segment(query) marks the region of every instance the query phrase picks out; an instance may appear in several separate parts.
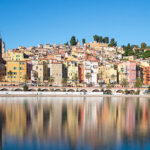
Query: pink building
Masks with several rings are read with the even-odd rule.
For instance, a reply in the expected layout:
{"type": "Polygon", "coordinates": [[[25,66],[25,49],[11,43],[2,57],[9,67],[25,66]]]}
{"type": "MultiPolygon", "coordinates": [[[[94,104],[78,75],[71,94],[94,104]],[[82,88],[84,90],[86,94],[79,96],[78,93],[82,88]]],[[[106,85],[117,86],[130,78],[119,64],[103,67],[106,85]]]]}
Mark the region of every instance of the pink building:
{"type": "Polygon", "coordinates": [[[136,81],[136,62],[132,61],[128,61],[127,63],[126,61],[126,69],[128,80],[130,86],[133,86],[136,81]]]}

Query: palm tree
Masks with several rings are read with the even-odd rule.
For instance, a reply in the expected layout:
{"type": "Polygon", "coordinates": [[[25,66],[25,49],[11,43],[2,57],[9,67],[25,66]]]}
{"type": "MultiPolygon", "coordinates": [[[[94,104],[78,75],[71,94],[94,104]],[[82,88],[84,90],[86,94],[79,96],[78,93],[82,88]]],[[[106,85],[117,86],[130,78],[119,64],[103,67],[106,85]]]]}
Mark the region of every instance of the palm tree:
{"type": "Polygon", "coordinates": [[[123,78],[121,82],[121,85],[124,87],[128,86],[129,84],[128,80],[125,78],[123,78]]]}
{"type": "Polygon", "coordinates": [[[8,72],[8,76],[9,74],[11,78],[11,87],[12,85],[12,78],[13,72],[11,70],[8,72]]]}
{"type": "Polygon", "coordinates": [[[90,78],[91,78],[91,74],[90,73],[86,73],[86,78],[88,79],[88,83],[90,78]]]}
{"type": "Polygon", "coordinates": [[[136,88],[141,88],[143,84],[140,78],[137,78],[135,83],[134,86],[136,88]]]}

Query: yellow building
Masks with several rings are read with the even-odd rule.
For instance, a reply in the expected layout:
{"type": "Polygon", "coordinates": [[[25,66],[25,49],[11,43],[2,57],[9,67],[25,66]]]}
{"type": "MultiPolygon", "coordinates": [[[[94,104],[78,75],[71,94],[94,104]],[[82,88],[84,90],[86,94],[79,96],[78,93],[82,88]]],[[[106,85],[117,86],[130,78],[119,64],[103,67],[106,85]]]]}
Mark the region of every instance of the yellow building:
{"type": "Polygon", "coordinates": [[[16,52],[9,50],[4,54],[3,59],[6,61],[11,61],[9,60],[14,61],[20,61],[24,60],[24,53],[20,52],[16,52]]]}
{"type": "Polygon", "coordinates": [[[24,60],[24,53],[16,52],[18,53],[14,52],[11,52],[10,55],[12,61],[20,61],[24,60]]]}
{"type": "Polygon", "coordinates": [[[123,63],[118,64],[118,68],[119,78],[119,82],[120,84],[122,80],[125,79],[129,79],[127,78],[126,65],[125,66],[126,62],[125,62],[123,63]]]}
{"type": "Polygon", "coordinates": [[[38,78],[40,82],[43,82],[44,80],[48,80],[48,76],[47,73],[48,73],[47,69],[48,71],[47,66],[47,60],[40,60],[38,63],[37,71],[38,73],[38,78]]]}
{"type": "Polygon", "coordinates": [[[25,82],[27,73],[27,68],[26,61],[7,61],[6,68],[7,73],[6,74],[6,79],[8,82],[17,83],[25,82]]]}
{"type": "Polygon", "coordinates": [[[104,47],[108,47],[108,44],[103,43],[99,43],[95,41],[91,43],[89,43],[90,47],[95,48],[104,47]]]}
{"type": "Polygon", "coordinates": [[[33,52],[26,49],[22,52],[24,52],[24,54],[29,55],[34,55],[34,53],[33,52]]]}
{"type": "Polygon", "coordinates": [[[69,84],[73,85],[77,84],[79,80],[78,77],[78,62],[76,61],[66,61],[65,64],[67,68],[67,80],[69,84]]]}
{"type": "Polygon", "coordinates": [[[106,84],[115,83],[117,82],[117,70],[115,70],[114,65],[115,64],[108,64],[104,65],[100,65],[98,70],[99,82],[102,82],[106,84]]]}

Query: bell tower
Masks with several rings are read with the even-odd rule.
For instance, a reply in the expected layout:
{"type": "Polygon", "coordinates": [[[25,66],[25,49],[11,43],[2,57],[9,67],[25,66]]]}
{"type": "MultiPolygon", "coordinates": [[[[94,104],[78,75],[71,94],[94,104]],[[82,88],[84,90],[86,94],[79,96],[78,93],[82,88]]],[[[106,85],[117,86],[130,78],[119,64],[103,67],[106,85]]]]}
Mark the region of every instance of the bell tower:
{"type": "Polygon", "coordinates": [[[5,53],[5,42],[3,40],[2,45],[2,59],[4,57],[5,53]]]}
{"type": "Polygon", "coordinates": [[[2,57],[2,38],[0,33],[0,60],[2,57]]]}

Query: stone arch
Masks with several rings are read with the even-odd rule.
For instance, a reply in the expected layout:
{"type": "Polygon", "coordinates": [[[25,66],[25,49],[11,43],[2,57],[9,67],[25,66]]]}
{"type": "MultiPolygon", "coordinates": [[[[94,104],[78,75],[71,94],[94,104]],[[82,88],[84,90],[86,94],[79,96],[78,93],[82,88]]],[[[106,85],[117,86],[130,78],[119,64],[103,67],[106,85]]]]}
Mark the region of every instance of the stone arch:
{"type": "Polygon", "coordinates": [[[3,89],[0,89],[0,91],[9,91],[9,90],[5,88],[1,88],[3,89]]]}
{"type": "Polygon", "coordinates": [[[97,89],[95,89],[91,92],[101,92],[97,89]]]}
{"type": "Polygon", "coordinates": [[[55,92],[61,92],[61,89],[55,89],[55,92]]]}
{"type": "Polygon", "coordinates": [[[74,89],[70,89],[66,92],[75,92],[75,90],[74,89]]]}
{"type": "Polygon", "coordinates": [[[116,93],[122,93],[123,95],[124,91],[122,90],[117,90],[116,93]]]}
{"type": "Polygon", "coordinates": [[[28,91],[36,91],[36,89],[28,89],[28,91]]]}
{"type": "Polygon", "coordinates": [[[134,90],[130,90],[129,93],[130,94],[134,94],[136,92],[134,90]]]}
{"type": "Polygon", "coordinates": [[[15,89],[14,91],[22,91],[24,90],[17,88],[19,89],[15,89]]]}
{"type": "Polygon", "coordinates": [[[109,90],[105,90],[104,94],[106,94],[111,95],[112,93],[112,91],[108,89],[109,90]]]}
{"type": "Polygon", "coordinates": [[[41,91],[46,92],[50,91],[47,89],[42,89],[41,91]]]}
{"type": "Polygon", "coordinates": [[[87,92],[87,90],[83,89],[81,90],[79,91],[81,92],[87,92]]]}

